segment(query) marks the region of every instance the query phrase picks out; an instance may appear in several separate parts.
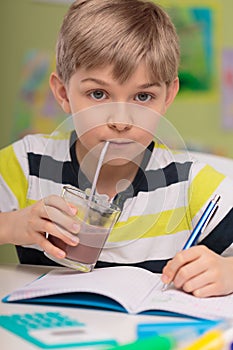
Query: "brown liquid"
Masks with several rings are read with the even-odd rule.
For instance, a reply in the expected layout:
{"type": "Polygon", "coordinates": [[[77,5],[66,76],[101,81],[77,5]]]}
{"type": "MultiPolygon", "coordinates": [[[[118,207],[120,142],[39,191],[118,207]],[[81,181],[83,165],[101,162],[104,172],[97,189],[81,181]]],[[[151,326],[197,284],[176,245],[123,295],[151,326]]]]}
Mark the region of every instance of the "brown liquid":
{"type": "Polygon", "coordinates": [[[83,225],[81,231],[78,235],[80,242],[77,246],[73,247],[73,246],[68,245],[58,238],[53,236],[49,235],[49,241],[53,244],[61,249],[66,252],[66,259],[71,259],[71,260],[86,264],[95,264],[101,251],[108,236],[109,230],[98,227],[94,227],[87,225],[83,225]]]}

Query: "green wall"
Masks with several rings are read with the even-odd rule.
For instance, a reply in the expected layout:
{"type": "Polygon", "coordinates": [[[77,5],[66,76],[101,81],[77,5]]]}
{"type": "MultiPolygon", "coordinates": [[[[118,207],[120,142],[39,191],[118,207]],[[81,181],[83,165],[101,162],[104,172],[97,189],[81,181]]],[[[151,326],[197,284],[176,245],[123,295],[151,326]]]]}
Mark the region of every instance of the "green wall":
{"type": "MultiPolygon", "coordinates": [[[[11,142],[11,132],[14,121],[13,116],[15,112],[15,102],[20,82],[23,57],[26,51],[34,48],[54,52],[56,37],[59,28],[64,14],[68,5],[51,4],[44,2],[29,0],[0,0],[0,40],[1,44],[0,65],[0,97],[0,148],[11,142]]],[[[204,99],[200,99],[200,96],[194,96],[189,100],[178,98],[168,112],[167,116],[174,125],[187,143],[200,143],[205,148],[211,147],[213,149],[223,150],[227,149],[227,154],[233,158],[233,131],[223,129],[222,125],[221,116],[220,84],[217,88],[217,96],[208,100],[204,99]]],[[[220,53],[222,48],[233,48],[233,26],[232,22],[233,4],[233,0],[212,0],[220,5],[219,20],[219,36],[217,45],[220,53]]],[[[15,261],[15,255],[14,251],[9,253],[9,246],[0,247],[0,262],[5,261],[15,261]]],[[[180,2],[191,4],[201,4],[198,0],[184,0],[180,2]]],[[[217,57],[216,74],[220,75],[220,67],[221,61],[217,57]]],[[[158,3],[163,4],[165,1],[160,0],[158,3]]],[[[165,3],[169,5],[169,0],[165,3]]],[[[170,1],[174,4],[175,0],[170,1]]]]}
{"type": "Polygon", "coordinates": [[[15,111],[15,101],[19,87],[20,80],[21,76],[22,62],[25,52],[29,49],[40,49],[43,51],[54,51],[57,33],[59,29],[63,16],[68,6],[63,5],[51,4],[29,0],[0,0],[0,31],[1,53],[0,58],[1,80],[0,88],[1,94],[0,112],[1,124],[0,137],[0,147],[4,146],[9,143],[13,121],[12,117],[15,111]]]}
{"type": "MultiPolygon", "coordinates": [[[[1,92],[0,115],[1,120],[0,139],[0,147],[4,146],[10,142],[11,133],[13,122],[13,116],[15,112],[15,102],[20,82],[23,57],[26,51],[34,48],[54,52],[56,37],[59,28],[64,14],[68,5],[51,4],[44,2],[29,0],[9,0],[5,1],[1,0],[0,15],[0,31],[1,53],[0,58],[1,80],[0,88],[1,92]]],[[[199,95],[193,95],[191,99],[178,98],[170,109],[167,115],[169,119],[175,126],[186,142],[200,142],[203,146],[216,145],[216,148],[226,148],[229,155],[233,157],[233,131],[228,131],[222,128],[221,114],[220,85],[217,88],[217,97],[208,99],[201,99],[199,95]]],[[[233,48],[232,22],[233,4],[233,0],[213,0],[213,3],[219,3],[219,24],[221,27],[218,31],[218,38],[217,43],[220,55],[222,48],[233,48]]],[[[185,0],[181,1],[177,0],[178,3],[200,4],[200,0],[185,0]]],[[[158,0],[159,3],[168,5],[176,2],[176,0],[158,0]]],[[[217,57],[216,74],[220,76],[220,57],[217,57]]],[[[205,2],[211,4],[211,0],[205,2]]]]}
{"type": "MultiPolygon", "coordinates": [[[[170,109],[167,116],[171,122],[175,125],[187,144],[194,144],[199,145],[200,149],[226,156],[233,157],[233,129],[230,130],[223,127],[222,114],[221,87],[221,75],[222,53],[223,49],[233,49],[233,37],[232,33],[233,29],[232,17],[233,9],[233,0],[208,1],[188,0],[184,0],[179,3],[198,4],[213,4],[213,8],[216,8],[216,30],[214,44],[216,51],[215,60],[216,82],[217,84],[215,93],[206,98],[200,94],[193,94],[192,98],[177,98],[175,102],[170,109]]],[[[170,0],[166,1],[168,5],[170,0]]]]}
{"type": "MultiPolygon", "coordinates": [[[[7,145],[11,140],[11,132],[13,124],[13,116],[15,112],[15,101],[19,87],[19,84],[21,76],[22,62],[24,55],[28,48],[32,49],[35,48],[43,50],[49,50],[54,51],[56,36],[64,14],[68,6],[66,5],[60,5],[41,3],[31,0],[0,0],[0,40],[1,44],[0,63],[0,78],[1,76],[0,91],[0,147],[7,145]]],[[[0,246],[0,263],[5,262],[16,262],[17,259],[14,247],[8,245],[0,246]]]]}

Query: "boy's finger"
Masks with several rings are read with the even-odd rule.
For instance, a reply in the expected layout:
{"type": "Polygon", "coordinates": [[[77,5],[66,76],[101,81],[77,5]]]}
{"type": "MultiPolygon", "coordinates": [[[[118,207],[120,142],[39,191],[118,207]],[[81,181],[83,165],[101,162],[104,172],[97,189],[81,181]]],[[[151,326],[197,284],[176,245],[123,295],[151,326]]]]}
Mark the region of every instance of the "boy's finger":
{"type": "Polygon", "coordinates": [[[189,293],[194,293],[195,291],[205,287],[213,282],[213,279],[209,273],[209,271],[207,270],[203,272],[202,272],[191,278],[182,285],[183,290],[189,293]]]}
{"type": "MultiPolygon", "coordinates": [[[[56,224],[50,221],[42,220],[44,221],[37,230],[37,232],[45,232],[60,239],[66,243],[67,244],[74,246],[78,244],[79,242],[78,234],[79,230],[80,229],[76,230],[75,234],[72,233],[63,228],[56,224]]],[[[38,239],[40,238],[40,234],[37,238],[38,239]]]]}
{"type": "Polygon", "coordinates": [[[188,288],[190,293],[191,292],[196,288],[206,283],[206,280],[203,280],[203,276],[207,270],[207,267],[203,264],[201,263],[201,259],[198,259],[193,261],[182,266],[177,272],[173,281],[176,287],[185,289],[187,292],[186,288],[188,288]],[[200,284],[195,285],[195,281],[200,284]]]}
{"type": "Polygon", "coordinates": [[[180,269],[185,265],[197,259],[200,255],[199,253],[191,248],[189,249],[178,252],[173,259],[169,261],[165,267],[164,266],[162,278],[163,283],[169,283],[174,280],[175,277],[180,269]]]}
{"type": "Polygon", "coordinates": [[[222,291],[216,287],[216,283],[214,281],[213,283],[207,284],[203,286],[202,287],[195,290],[192,294],[195,296],[200,298],[204,298],[212,296],[216,296],[221,295],[222,291]]]}
{"type": "Polygon", "coordinates": [[[53,223],[58,225],[58,227],[63,227],[65,230],[70,232],[76,234],[80,231],[80,225],[76,218],[72,217],[69,215],[68,215],[56,208],[48,206],[46,212],[46,219],[49,219],[49,221],[53,222],[53,223]]]}
{"type": "Polygon", "coordinates": [[[43,236],[41,234],[41,236],[38,243],[43,250],[44,251],[49,254],[59,259],[61,259],[65,258],[66,254],[64,251],[55,246],[47,239],[43,236]]]}
{"type": "Polygon", "coordinates": [[[163,267],[162,275],[161,279],[163,283],[168,284],[173,280],[177,271],[176,272],[175,265],[173,263],[172,259],[171,262],[170,260],[164,268],[163,267]]]}
{"type": "Polygon", "coordinates": [[[44,206],[45,211],[47,211],[49,207],[52,207],[60,210],[68,214],[69,215],[75,215],[77,212],[76,206],[71,203],[69,203],[62,198],[62,197],[56,195],[52,195],[43,199],[42,202],[44,206]]]}
{"type": "Polygon", "coordinates": [[[74,234],[70,232],[56,224],[48,220],[40,219],[33,228],[33,229],[30,234],[31,237],[31,241],[33,241],[37,244],[41,246],[43,238],[44,240],[45,238],[45,233],[58,238],[62,240],[65,243],[72,246],[76,246],[79,242],[78,234],[79,230],[79,228],[74,234]]]}

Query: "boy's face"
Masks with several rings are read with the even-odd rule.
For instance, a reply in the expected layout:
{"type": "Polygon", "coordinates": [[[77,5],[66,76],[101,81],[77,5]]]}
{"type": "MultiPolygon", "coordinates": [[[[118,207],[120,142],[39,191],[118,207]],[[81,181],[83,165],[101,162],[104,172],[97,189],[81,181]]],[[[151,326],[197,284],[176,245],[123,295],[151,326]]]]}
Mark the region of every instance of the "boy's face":
{"type": "Polygon", "coordinates": [[[55,73],[51,74],[50,84],[56,98],[66,113],[72,114],[78,137],[79,153],[82,158],[90,151],[107,141],[110,141],[108,153],[112,160],[111,163],[117,165],[123,165],[137,156],[150,144],[154,137],[156,129],[160,116],[165,114],[168,107],[172,102],[176,95],[178,90],[178,77],[168,86],[164,83],[160,84],[156,81],[152,81],[148,77],[145,65],[141,63],[131,77],[126,82],[121,83],[113,78],[111,66],[89,70],[81,68],[77,70],[70,80],[68,86],[64,86],[55,73]]]}

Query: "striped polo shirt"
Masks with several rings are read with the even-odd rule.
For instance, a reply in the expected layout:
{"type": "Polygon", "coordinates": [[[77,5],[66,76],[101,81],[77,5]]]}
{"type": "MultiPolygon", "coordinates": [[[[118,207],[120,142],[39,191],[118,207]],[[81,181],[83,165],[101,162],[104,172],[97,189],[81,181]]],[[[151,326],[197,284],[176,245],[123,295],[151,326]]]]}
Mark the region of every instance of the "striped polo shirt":
{"type": "MultiPolygon", "coordinates": [[[[132,183],[127,189],[117,194],[112,201],[122,208],[121,214],[110,235],[100,256],[96,267],[123,265],[139,266],[155,272],[160,272],[167,261],[173,257],[181,249],[204,210],[207,202],[217,193],[222,197],[216,214],[199,240],[199,244],[203,244],[219,254],[226,252],[232,243],[233,239],[233,196],[229,194],[233,189],[233,181],[206,164],[201,163],[194,159],[186,152],[173,152],[164,146],[155,141],[150,144],[146,150],[142,162],[132,183]]],[[[76,135],[74,131],[65,133],[55,133],[51,135],[36,134],[27,136],[0,151],[0,212],[11,211],[23,208],[32,204],[36,201],[51,194],[61,195],[63,185],[71,185],[82,189],[91,188],[91,184],[80,168],[75,152],[76,135]]],[[[56,264],[47,258],[37,246],[16,247],[21,263],[38,264],[56,264]]]]}

